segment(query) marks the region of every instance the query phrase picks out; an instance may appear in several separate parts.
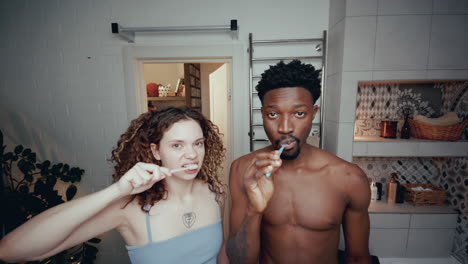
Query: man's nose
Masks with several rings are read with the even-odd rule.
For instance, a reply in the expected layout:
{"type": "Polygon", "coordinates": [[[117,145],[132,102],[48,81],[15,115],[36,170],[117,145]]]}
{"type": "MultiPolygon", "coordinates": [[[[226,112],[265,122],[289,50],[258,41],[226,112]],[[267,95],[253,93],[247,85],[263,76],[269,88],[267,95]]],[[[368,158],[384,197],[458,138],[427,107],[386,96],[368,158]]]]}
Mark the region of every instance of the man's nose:
{"type": "Polygon", "coordinates": [[[291,120],[288,116],[285,116],[281,117],[278,129],[278,132],[284,134],[289,134],[294,131],[294,126],[291,120]]]}

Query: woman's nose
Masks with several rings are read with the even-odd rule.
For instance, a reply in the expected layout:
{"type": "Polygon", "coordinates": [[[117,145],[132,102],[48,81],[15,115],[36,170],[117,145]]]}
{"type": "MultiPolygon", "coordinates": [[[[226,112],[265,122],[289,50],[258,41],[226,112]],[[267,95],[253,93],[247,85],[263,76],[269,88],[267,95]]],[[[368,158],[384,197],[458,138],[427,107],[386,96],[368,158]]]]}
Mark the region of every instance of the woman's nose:
{"type": "Polygon", "coordinates": [[[197,157],[197,153],[195,149],[191,146],[188,146],[185,151],[185,157],[189,159],[192,159],[197,157]]]}

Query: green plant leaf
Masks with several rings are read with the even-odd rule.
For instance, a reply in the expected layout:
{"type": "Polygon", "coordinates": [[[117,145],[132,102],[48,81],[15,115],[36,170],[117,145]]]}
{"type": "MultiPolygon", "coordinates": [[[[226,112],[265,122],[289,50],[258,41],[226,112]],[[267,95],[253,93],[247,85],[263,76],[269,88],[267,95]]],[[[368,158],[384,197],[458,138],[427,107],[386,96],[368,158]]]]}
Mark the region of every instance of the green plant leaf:
{"type": "Polygon", "coordinates": [[[21,145],[19,145],[15,147],[14,152],[16,154],[20,154],[22,152],[23,148],[23,146],[21,145]]]}
{"type": "Polygon", "coordinates": [[[77,187],[73,184],[69,186],[66,191],[66,195],[67,201],[70,201],[75,196],[77,192],[77,187]]]}

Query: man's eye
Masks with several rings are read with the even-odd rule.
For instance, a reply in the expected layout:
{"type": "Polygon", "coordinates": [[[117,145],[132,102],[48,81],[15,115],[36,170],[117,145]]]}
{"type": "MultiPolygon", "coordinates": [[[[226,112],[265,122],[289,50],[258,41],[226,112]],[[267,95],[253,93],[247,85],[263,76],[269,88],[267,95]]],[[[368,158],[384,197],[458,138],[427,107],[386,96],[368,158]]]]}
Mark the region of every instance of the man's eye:
{"type": "Polygon", "coordinates": [[[305,112],[298,112],[297,111],[296,116],[301,117],[303,117],[305,114],[305,112]]]}
{"type": "Polygon", "coordinates": [[[277,113],[273,112],[269,113],[268,112],[268,116],[269,118],[273,118],[277,117],[277,113]]]}

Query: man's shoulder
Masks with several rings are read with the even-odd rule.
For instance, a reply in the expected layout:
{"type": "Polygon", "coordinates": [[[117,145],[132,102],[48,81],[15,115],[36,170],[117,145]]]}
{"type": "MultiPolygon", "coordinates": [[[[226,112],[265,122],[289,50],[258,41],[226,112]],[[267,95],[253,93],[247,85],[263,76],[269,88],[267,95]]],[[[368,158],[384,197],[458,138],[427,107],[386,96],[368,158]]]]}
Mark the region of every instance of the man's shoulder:
{"type": "Polygon", "coordinates": [[[342,175],[348,175],[352,177],[359,177],[366,176],[362,169],[355,164],[345,160],[333,154],[321,149],[314,147],[315,155],[311,155],[311,157],[320,156],[324,163],[326,163],[326,167],[330,170],[335,174],[342,175]]]}

